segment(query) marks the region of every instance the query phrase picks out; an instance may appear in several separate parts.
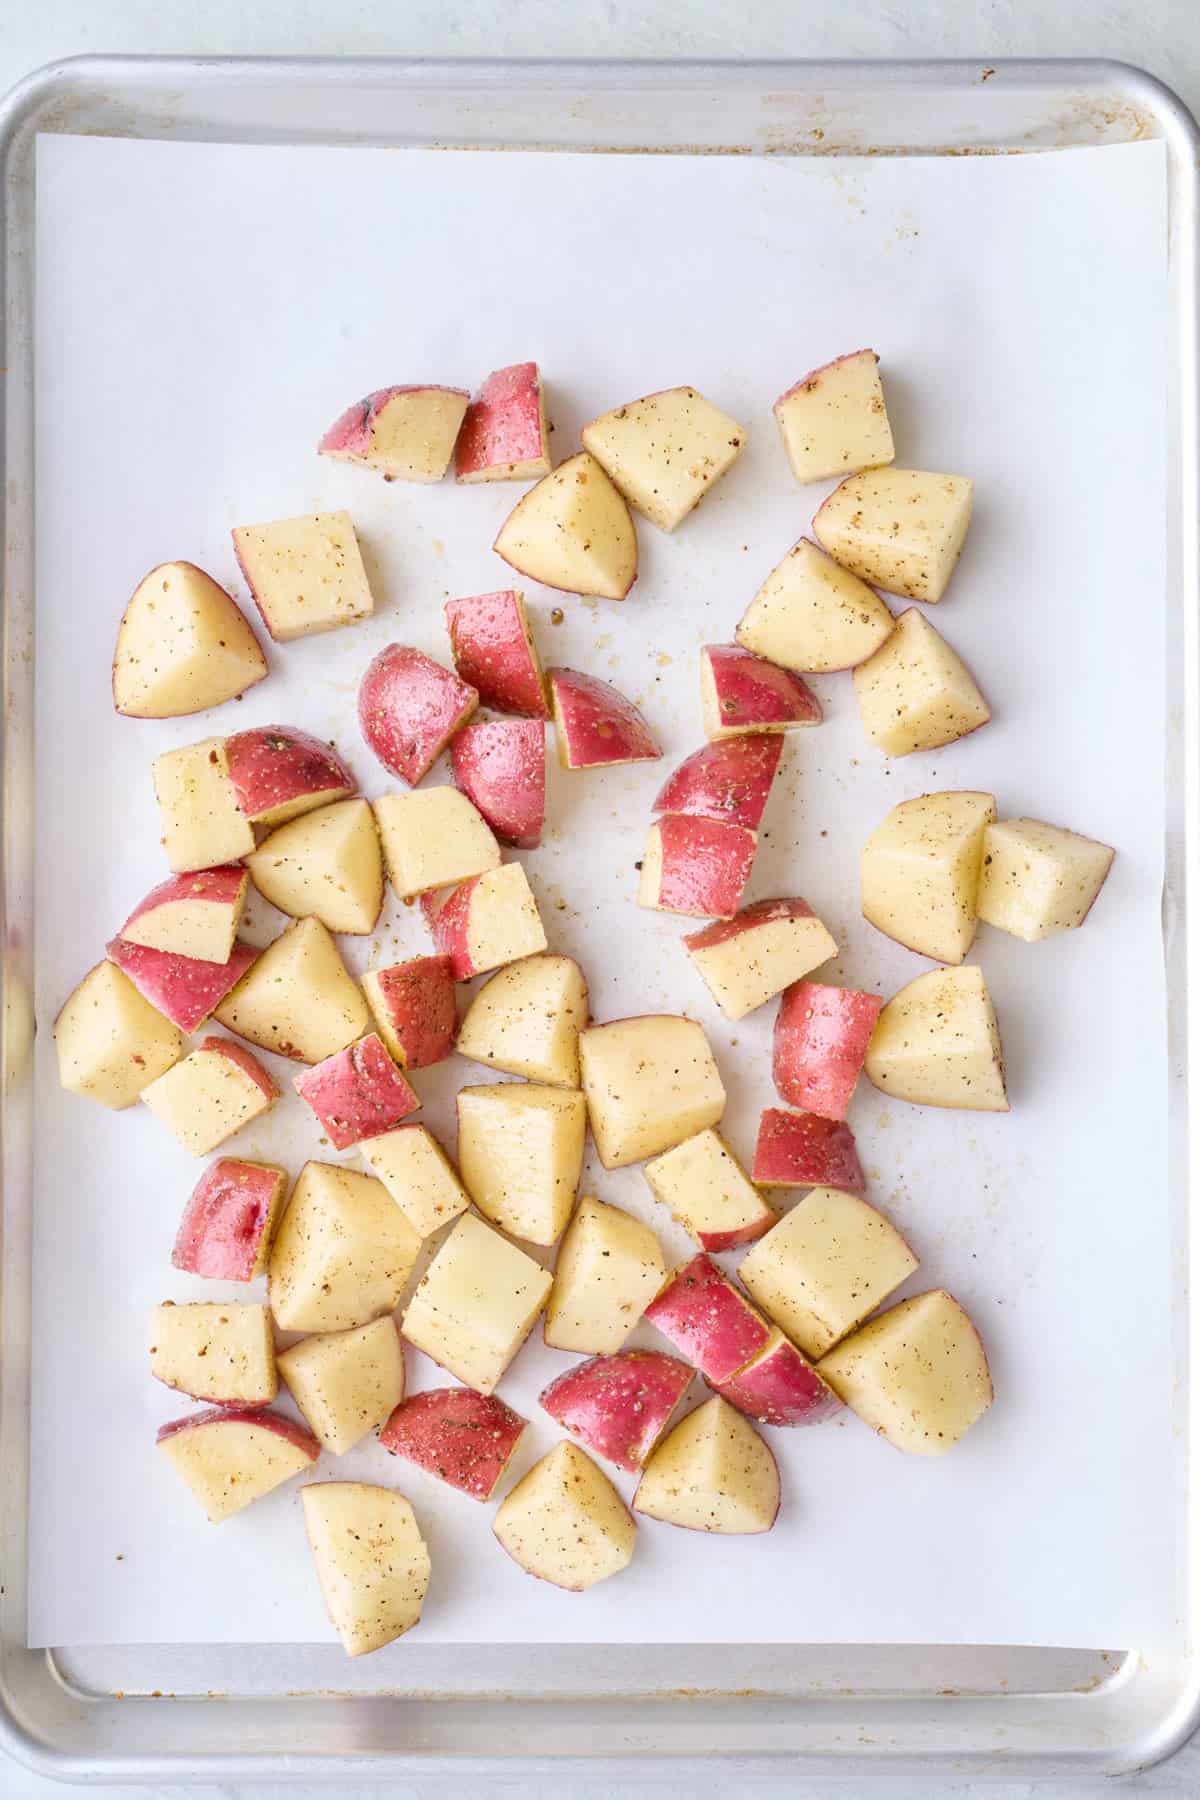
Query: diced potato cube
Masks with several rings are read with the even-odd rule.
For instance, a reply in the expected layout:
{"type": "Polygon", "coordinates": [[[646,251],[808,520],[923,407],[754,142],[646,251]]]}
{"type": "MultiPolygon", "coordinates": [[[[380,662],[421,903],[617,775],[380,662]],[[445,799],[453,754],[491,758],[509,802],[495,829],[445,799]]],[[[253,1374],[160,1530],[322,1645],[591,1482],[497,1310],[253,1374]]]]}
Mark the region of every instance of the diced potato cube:
{"type": "Polygon", "coordinates": [[[370,1031],[370,1015],[365,998],[349,973],[327,928],[314,916],[296,921],[268,946],[214,1014],[231,1032],[278,1054],[307,1063],[318,1063],[370,1031]]]}
{"type": "Polygon", "coordinates": [[[933,1290],[902,1302],[839,1343],[820,1363],[819,1373],[854,1412],[896,1448],[915,1455],[938,1456],[955,1444],[992,1404],[993,1388],[983,1344],[973,1323],[957,1301],[944,1290],[933,1290]]]}
{"type": "Polygon", "coordinates": [[[546,1309],[544,1342],[555,1349],[604,1354],[617,1352],[666,1280],[667,1270],[660,1244],[650,1227],[619,1209],[586,1195],[581,1201],[560,1245],[552,1288],[546,1309]]]}
{"type": "Polygon", "coordinates": [[[492,1529],[503,1548],[525,1571],[570,1591],[582,1591],[619,1572],[630,1563],[636,1544],[636,1524],[616,1489],[594,1462],[577,1446],[564,1440],[530,1470],[499,1506],[492,1529]]]}
{"type": "Polygon", "coordinates": [[[261,1405],[274,1400],[278,1387],[269,1307],[262,1303],[166,1302],[155,1308],[151,1325],[151,1373],[157,1380],[194,1398],[222,1404],[261,1405]]]}
{"type": "Polygon", "coordinates": [[[403,1336],[463,1382],[485,1394],[491,1393],[528,1335],[552,1285],[552,1276],[513,1244],[471,1213],[463,1215],[443,1242],[402,1315],[403,1336]]]}
{"type": "Polygon", "coordinates": [[[1106,879],[1114,857],[1113,848],[1059,827],[1024,818],[990,824],[984,835],[978,901],[979,915],[985,922],[1030,943],[1064,930],[1077,928],[1084,922],[1106,879]]]}
{"type": "Polygon", "coordinates": [[[869,837],[861,853],[862,912],[865,918],[888,936],[923,955],[947,963],[960,964],[975,940],[977,903],[986,829],[995,819],[995,801],[990,794],[978,792],[938,792],[901,802],[869,837]]]}
{"type": "Polygon", "coordinates": [[[595,457],[630,504],[665,532],[673,531],[736,460],[747,440],[744,428],[691,387],[681,387],[649,395],[619,407],[585,425],[580,436],[586,449],[595,457]]]}
{"type": "Polygon", "coordinates": [[[936,749],[973,732],[990,721],[990,709],[965,663],[915,607],[899,615],[896,627],[877,652],[852,672],[862,722],[869,738],[888,755],[901,756],[917,751],[936,749]]]}
{"type": "Polygon", "coordinates": [[[777,399],[773,409],[793,472],[799,483],[814,482],[892,463],[895,452],[875,351],[866,349],[838,358],[808,373],[777,399]]]}
{"type": "Polygon", "coordinates": [[[459,1165],[464,1185],[484,1216],[510,1234],[541,1245],[554,1244],[565,1228],[575,1201],[582,1164],[587,1121],[583,1093],[530,1083],[511,1082],[498,1085],[462,1088],[457,1095],[459,1165]]]}
{"type": "Polygon", "coordinates": [[[272,1108],[278,1098],[278,1089],[263,1067],[246,1048],[215,1036],[206,1038],[197,1049],[143,1090],[142,1101],[193,1155],[205,1155],[272,1108]]]}
{"type": "Polygon", "coordinates": [[[410,1630],[419,1621],[431,1573],[430,1557],[409,1501],[396,1491],[361,1482],[324,1482],[307,1485],[301,1492],[307,1532],[327,1611],[348,1655],[354,1657],[379,1649],[410,1630]]]}
{"type": "Polygon", "coordinates": [[[423,892],[462,881],[500,865],[501,855],[498,841],[472,802],[455,788],[437,787],[381,796],[374,804],[386,864],[392,885],[399,898],[411,898],[423,892]]]}
{"type": "Polygon", "coordinates": [[[104,960],[88,973],[64,1003],[55,1022],[54,1031],[60,1082],[64,1088],[118,1111],[135,1103],[148,1085],[178,1062],[184,1051],[184,1038],[176,1027],[143,998],[129,978],[112,963],[104,960]]]}
{"type": "Polygon", "coordinates": [[[649,1015],[622,1019],[582,1031],[579,1040],[582,1076],[592,1131],[603,1167],[612,1169],[651,1157],[720,1120],[725,1104],[725,1089],[702,1027],[690,1019],[668,1015],[649,1015]]]}
{"type": "Polygon", "coordinates": [[[346,1453],[373,1429],[383,1423],[404,1395],[405,1377],[402,1347],[395,1320],[389,1316],[347,1331],[308,1336],[279,1355],[278,1368],[304,1418],[324,1449],[335,1455],[346,1453]]]}
{"type": "Polygon", "coordinates": [[[255,845],[253,827],[240,810],[230,777],[223,739],[212,738],[160,754],[153,762],[152,775],[162,829],[162,838],[170,867],[177,872],[190,872],[232,862],[253,852],[255,845]]]}
{"type": "Polygon", "coordinates": [[[366,1140],[358,1146],[361,1156],[400,1208],[412,1229],[424,1238],[451,1221],[468,1208],[469,1200],[445,1151],[425,1126],[403,1125],[394,1130],[366,1140]]]}
{"type": "Polygon", "coordinates": [[[269,1265],[269,1299],[277,1323],[282,1330],[332,1332],[357,1326],[395,1309],[417,1259],[421,1241],[379,1181],[339,1166],[308,1162],[300,1173],[277,1233],[269,1265]]]}
{"type": "Polygon", "coordinates": [[[777,1216],[744,1172],[719,1134],[710,1127],[684,1141],[646,1165],[644,1173],[653,1193],[705,1250],[718,1252],[728,1250],[762,1236],[775,1222],[777,1216]]]}
{"type": "Polygon", "coordinates": [[[522,959],[499,970],[475,995],[458,1031],[458,1053],[501,1072],[564,1087],[579,1086],[578,1032],[588,1023],[588,989],[579,965],[569,957],[545,954],[522,959]]]}
{"type": "Polygon", "coordinates": [[[234,529],[232,535],[237,560],[272,639],[283,642],[350,624],[372,615],[374,603],[350,513],[341,510],[234,529]]]}

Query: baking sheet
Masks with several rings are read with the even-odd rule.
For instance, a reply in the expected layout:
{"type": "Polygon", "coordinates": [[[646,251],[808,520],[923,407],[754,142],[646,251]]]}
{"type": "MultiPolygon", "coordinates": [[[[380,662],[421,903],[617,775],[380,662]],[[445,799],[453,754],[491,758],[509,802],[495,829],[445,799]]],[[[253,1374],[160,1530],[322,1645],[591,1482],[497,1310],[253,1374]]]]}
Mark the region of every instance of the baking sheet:
{"type": "MultiPolygon", "coordinates": [[[[643,575],[623,607],[528,591],[545,656],[610,675],[643,702],[672,762],[701,741],[694,650],[730,629],[761,577],[806,525],[821,491],[794,488],[768,416],[772,396],[806,367],[866,341],[881,350],[901,461],[973,473],[980,503],[962,568],[935,621],[975,667],[997,715],[987,730],[947,751],[888,764],[864,743],[846,677],[818,682],[828,723],[788,747],[749,892],[802,891],[846,944],[837,976],[889,992],[926,966],[857,920],[857,848],[892,803],[933,786],[991,787],[1003,811],[1059,818],[1119,846],[1114,873],[1086,932],[1033,948],[982,931],[977,952],[996,1000],[1012,1072],[1012,1116],[938,1115],[860,1094],[852,1116],[875,1197],[910,1235],[924,1262],[913,1288],[945,1281],[971,1308],[987,1336],[1001,1398],[986,1422],[941,1463],[902,1459],[848,1418],[811,1433],[771,1433],[787,1484],[781,1523],[765,1541],[706,1540],[645,1524],[631,1570],[582,1599],[527,1580],[490,1541],[486,1512],[369,1446],[316,1471],[393,1481],[412,1496],[435,1559],[422,1635],[439,1641],[964,1641],[1117,1645],[1154,1642],[1171,1623],[1176,1559],[1164,1499],[1174,1479],[1169,1349],[1162,968],[1164,161],[1158,144],[1031,158],[889,163],[248,149],[49,139],[39,145],[38,456],[39,1061],[30,1643],[327,1641],[293,1485],[215,1531],[152,1449],[155,1424],[185,1409],[145,1373],[145,1315],[158,1299],[240,1294],[174,1276],[167,1259],[179,1211],[198,1170],[147,1115],[109,1116],[57,1091],[48,1026],[62,997],[161,867],[147,763],[163,747],[256,722],[287,720],[340,739],[372,795],[385,789],[353,726],[356,677],[378,645],[397,637],[445,655],[439,601],[509,579],[487,547],[518,489],[402,488],[318,461],[311,443],[350,396],[392,378],[474,383],[490,366],[529,354],[544,364],[560,454],[595,411],[651,388],[690,380],[750,426],[750,447],[731,475],[674,539],[639,526],[643,575]],[[155,560],[188,555],[236,587],[228,526],[344,503],[360,524],[381,607],[370,625],[271,651],[271,681],[207,719],[151,724],[113,719],[105,681],[115,620],[132,585],[155,560]]],[[[585,961],[597,1017],[685,1005],[709,1028],[730,1092],[727,1134],[745,1157],[769,1086],[769,1014],[727,1026],[674,942],[688,926],[632,909],[641,839],[662,766],[552,779],[548,843],[526,858],[554,943],[585,961]]],[[[329,1152],[294,1095],[233,1147],[290,1164],[329,1152]]],[[[502,1388],[533,1420],[520,1468],[556,1436],[535,1406],[540,1385],[569,1359],[531,1343],[502,1388]]],[[[463,1063],[420,1081],[431,1125],[448,1131],[463,1063]]],[[[395,906],[378,941],[387,959],[425,946],[418,916],[395,906]]],[[[640,1173],[596,1176],[596,1192],[650,1215],[640,1173]]],[[[402,1677],[403,1643],[378,1658],[382,1680],[402,1677]]],[[[411,1388],[442,1379],[410,1353],[411,1388]]],[[[259,904],[260,941],[282,922],[259,904]]],[[[656,1217],[670,1251],[688,1246],[656,1217]]]]}

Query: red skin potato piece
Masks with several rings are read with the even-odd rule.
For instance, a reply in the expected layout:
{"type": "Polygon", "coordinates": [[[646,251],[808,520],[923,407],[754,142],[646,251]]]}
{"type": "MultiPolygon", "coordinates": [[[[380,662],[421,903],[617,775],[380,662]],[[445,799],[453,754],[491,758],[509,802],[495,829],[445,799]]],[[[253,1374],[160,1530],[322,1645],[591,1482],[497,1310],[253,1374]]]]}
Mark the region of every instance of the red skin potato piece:
{"type": "Polygon", "coordinates": [[[799,675],[770,662],[737,645],[706,646],[702,653],[707,658],[714,682],[722,725],[746,729],[797,722],[819,723],[823,715],[815,695],[799,675]]]}
{"type": "Polygon", "coordinates": [[[727,919],[720,919],[683,939],[687,949],[705,949],[741,935],[746,931],[782,919],[816,917],[814,911],[806,902],[796,897],[777,897],[754,902],[727,919]]]}
{"type": "Polygon", "coordinates": [[[877,354],[867,346],[864,349],[835,358],[825,364],[812,369],[803,375],[778,397],[773,406],[777,407],[788,400],[796,393],[841,364],[853,360],[865,354],[874,355],[877,363],[879,359],[877,354]]]}
{"type": "Polygon", "coordinates": [[[478,692],[454,673],[413,647],[394,644],[385,646],[370,663],[361,682],[358,700],[359,723],[366,743],[389,772],[414,786],[421,780],[454,733],[476,707],[478,692]]]}
{"type": "Polygon", "coordinates": [[[670,814],[656,821],[663,858],[656,899],[660,908],[683,916],[733,918],[752,869],[757,842],[755,834],[742,827],[698,816],[670,814]]]}
{"type": "Polygon", "coordinates": [[[481,703],[498,711],[544,720],[550,716],[541,671],[526,635],[520,600],[515,590],[509,589],[449,600],[444,607],[455,668],[462,679],[477,690],[481,703]]]}
{"type": "Polygon", "coordinates": [[[207,1169],[188,1200],[178,1231],[171,1260],[176,1269],[210,1279],[243,1282],[253,1280],[261,1255],[264,1231],[288,1178],[283,1170],[230,1158],[222,1158],[207,1169]]]}
{"type": "Polygon", "coordinates": [[[339,453],[356,456],[365,456],[372,450],[374,419],[395,396],[407,393],[433,391],[453,394],[466,398],[467,390],[426,383],[389,386],[372,392],[346,409],[323,435],[318,444],[318,454],[339,453]]]}
{"type": "Polygon", "coordinates": [[[271,1076],[255,1055],[243,1045],[225,1037],[210,1035],[202,1040],[198,1047],[199,1051],[222,1055],[235,1064],[260,1090],[270,1101],[279,1098],[280,1091],[271,1076]]]}
{"type": "Polygon", "coordinates": [[[678,1359],[660,1352],[632,1351],[597,1357],[570,1368],[544,1388],[538,1399],[544,1410],[589,1449],[626,1470],[636,1472],[646,1460],[694,1377],[693,1368],[678,1359]]]}
{"type": "Polygon", "coordinates": [[[797,1348],[781,1333],[778,1341],[724,1383],[711,1385],[730,1404],[760,1423],[784,1427],[819,1424],[842,1408],[842,1402],[797,1348]]]}
{"type": "Polygon", "coordinates": [[[236,1405],[210,1407],[164,1424],[157,1430],[156,1443],[182,1432],[217,1425],[245,1422],[273,1432],[308,1455],[309,1460],[315,1462],[320,1454],[320,1444],[306,1429],[285,1415],[262,1408],[236,1405]]]}
{"type": "Polygon", "coordinates": [[[419,1099],[392,1060],[378,1035],[371,1033],[293,1078],[293,1085],[318,1118],[335,1149],[344,1150],[365,1139],[387,1132],[420,1107],[419,1099]]]}
{"type": "Polygon", "coordinates": [[[449,1387],[416,1393],[399,1403],[380,1432],[381,1447],[411,1462],[478,1501],[490,1500],[528,1422],[495,1395],[484,1396],[467,1387],[449,1387]]]}
{"type": "Polygon", "coordinates": [[[447,1058],[453,1047],[457,1030],[457,1012],[453,971],[448,956],[437,955],[414,958],[375,972],[382,997],[387,1007],[389,1023],[404,1048],[405,1066],[412,1069],[431,1066],[447,1058]]]}
{"type": "Polygon", "coordinates": [[[865,1193],[865,1178],[858,1159],[853,1133],[847,1124],[810,1113],[767,1108],[761,1116],[751,1177],[754,1182],[769,1186],[826,1186],[857,1194],[865,1193]]]}
{"type": "Polygon", "coordinates": [[[186,1034],[194,1032],[210,1015],[261,954],[257,948],[238,940],[227,964],[198,960],[116,938],[106,946],[107,957],[127,974],[144,998],[186,1034]]]}
{"type": "Polygon", "coordinates": [[[508,366],[490,374],[469,404],[456,442],[455,461],[457,480],[482,470],[530,462],[548,454],[542,431],[542,411],[537,362],[525,362],[508,366]]]}
{"type": "Polygon", "coordinates": [[[139,920],[163,906],[198,900],[232,908],[237,906],[245,894],[249,879],[247,870],[239,863],[172,876],[152,889],[137,905],[121,927],[120,937],[135,943],[137,937],[131,937],[130,930],[139,920]]]}
{"type": "Polygon", "coordinates": [[[430,927],[436,951],[448,960],[454,981],[470,980],[476,972],[470,952],[470,919],[473,897],[481,877],[475,876],[453,888],[446,898],[435,895],[421,896],[422,910],[430,927]]]}
{"type": "Polygon", "coordinates": [[[701,1253],[681,1268],[663,1292],[646,1308],[644,1316],[686,1356],[713,1383],[725,1381],[764,1347],[771,1333],[768,1326],[752,1305],[706,1254],[701,1253]]]}
{"type": "Polygon", "coordinates": [[[517,847],[532,848],[540,845],[546,803],[545,730],[542,721],[514,719],[469,724],[456,735],[450,748],[456,785],[471,799],[498,838],[517,847]]]}
{"type": "Polygon", "coordinates": [[[704,746],[682,761],[661,789],[652,807],[654,813],[694,815],[755,830],[762,818],[783,748],[781,733],[734,737],[704,746]]]}
{"type": "Polygon", "coordinates": [[[861,991],[800,980],[784,991],[773,1034],[773,1079],[781,1098],[791,1105],[832,1120],[844,1120],[883,1002],[880,996],[861,991]]]}
{"type": "Polygon", "coordinates": [[[566,762],[572,769],[661,758],[662,752],[639,709],[611,684],[578,671],[559,667],[549,669],[547,677],[557,705],[566,746],[566,762]]]}
{"type": "Polygon", "coordinates": [[[711,1253],[720,1253],[740,1247],[761,1237],[778,1222],[778,1216],[767,1210],[762,1218],[744,1226],[726,1231],[699,1231],[694,1234],[704,1251],[711,1253]]]}
{"type": "Polygon", "coordinates": [[[353,795],[358,789],[357,779],[343,759],[330,746],[310,734],[289,726],[269,725],[234,734],[225,740],[225,751],[239,809],[252,823],[302,797],[312,796],[315,804],[324,804],[353,795]]]}

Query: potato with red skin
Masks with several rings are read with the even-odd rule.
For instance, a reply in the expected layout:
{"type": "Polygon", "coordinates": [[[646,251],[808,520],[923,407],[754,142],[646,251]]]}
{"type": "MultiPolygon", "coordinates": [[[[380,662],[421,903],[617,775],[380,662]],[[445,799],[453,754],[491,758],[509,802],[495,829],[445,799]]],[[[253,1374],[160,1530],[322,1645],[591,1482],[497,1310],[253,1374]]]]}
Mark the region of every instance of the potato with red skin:
{"type": "Polygon", "coordinates": [[[727,1380],[767,1346],[771,1328],[735,1284],[703,1252],[681,1267],[661,1294],[646,1309],[644,1316],[715,1385],[727,1380]]]}
{"type": "Polygon", "coordinates": [[[509,365],[490,374],[467,408],[458,437],[455,453],[456,480],[461,483],[533,479],[548,475],[552,465],[542,383],[536,361],[509,365]]]}
{"type": "Polygon", "coordinates": [[[469,401],[467,390],[432,384],[391,385],[375,391],[346,409],[322,436],[317,453],[380,471],[386,480],[436,482],[446,474],[469,401]]]}
{"type": "Polygon", "coordinates": [[[279,1089],[255,1056],[244,1046],[214,1035],[205,1038],[190,1054],[143,1090],[141,1100],[192,1155],[205,1155],[273,1107],[279,1096],[279,1089]]]}
{"type": "Polygon", "coordinates": [[[637,1471],[647,1459],[693,1380],[694,1370],[687,1364],[662,1352],[634,1350],[590,1359],[571,1368],[553,1380],[539,1395],[540,1404],[553,1420],[579,1439],[589,1450],[628,1471],[637,1471]]]}
{"type": "Polygon", "coordinates": [[[116,938],[105,947],[108,959],[125,972],[141,994],[185,1034],[193,1033],[213,1012],[258,957],[258,948],[242,942],[235,943],[229,959],[223,963],[210,962],[166,952],[116,938]]]}
{"type": "Polygon", "coordinates": [[[712,742],[747,733],[780,732],[794,728],[820,725],[823,716],[820,704],[801,676],[767,661],[737,645],[705,645],[701,652],[701,694],[705,733],[712,742]]]}
{"type": "Polygon", "coordinates": [[[514,861],[459,884],[440,905],[435,896],[422,895],[422,905],[438,952],[448,958],[455,981],[461,981],[547,949],[547,940],[538,909],[523,868],[514,861]]]}
{"type": "Polygon", "coordinates": [[[365,741],[386,769],[413,787],[422,779],[455,732],[465,723],[478,705],[478,692],[453,672],[413,647],[390,643],[375,656],[363,676],[358,697],[359,724],[365,741]]]}
{"type": "Polygon", "coordinates": [[[545,720],[551,715],[545,692],[545,679],[521,592],[510,589],[447,600],[444,608],[454,664],[460,678],[477,690],[481,704],[496,711],[545,720]]]}
{"type": "Polygon", "coordinates": [[[643,855],[637,905],[644,908],[693,917],[730,918],[736,913],[753,865],[757,844],[757,833],[742,826],[687,814],[669,814],[651,823],[643,855]]]}
{"type": "Polygon", "coordinates": [[[452,740],[451,755],[456,785],[471,799],[498,838],[519,848],[533,848],[540,845],[546,805],[545,727],[540,720],[508,719],[467,724],[452,740]]]}
{"type": "Polygon", "coordinates": [[[607,767],[622,763],[660,759],[662,752],[639,709],[609,683],[579,671],[554,666],[547,673],[555,724],[560,765],[567,769],[607,767]]]}
{"type": "Polygon", "coordinates": [[[669,1208],[676,1221],[708,1252],[728,1251],[763,1236],[777,1221],[777,1215],[754,1187],[720,1135],[710,1127],[687,1139],[645,1165],[644,1174],[654,1196],[669,1208]]]}
{"type": "Polygon", "coordinates": [[[483,1395],[465,1386],[429,1390],[409,1396],[395,1408],[378,1437],[382,1448],[409,1461],[472,1498],[485,1503],[492,1498],[512,1459],[527,1422],[496,1395],[483,1395]]]}
{"type": "Polygon", "coordinates": [[[744,734],[706,745],[686,758],[667,780],[653,803],[652,812],[703,817],[755,831],[762,819],[783,748],[780,734],[744,734]]]}
{"type": "Polygon", "coordinates": [[[736,1021],[757,1008],[800,977],[839,954],[836,941],[808,904],[798,897],[778,897],[752,903],[731,917],[684,937],[684,946],[709,990],[727,1017],[736,1021]]]}
{"type": "Polygon", "coordinates": [[[883,1002],[881,997],[870,993],[800,980],[784,991],[773,1031],[773,1077],[778,1093],[788,1104],[829,1119],[844,1121],[883,1002]]]}
{"type": "Polygon", "coordinates": [[[842,1402],[798,1349],[776,1328],[761,1351],[741,1369],[721,1384],[710,1384],[728,1403],[756,1421],[780,1427],[806,1426],[822,1422],[842,1408],[842,1402]]]}
{"type": "Polygon", "coordinates": [[[254,824],[273,826],[356,793],[359,785],[351,769],[329,744],[291,726],[268,725],[233,734],[224,741],[229,774],[240,810],[254,824]]]}
{"type": "Polygon", "coordinates": [[[761,1115],[752,1169],[754,1183],[768,1187],[827,1186],[858,1194],[865,1192],[865,1180],[857,1154],[853,1133],[847,1124],[810,1113],[768,1108],[761,1115]]]}
{"type": "Polygon", "coordinates": [[[819,481],[889,464],[894,460],[894,444],[878,369],[879,356],[869,348],[840,356],[804,375],[775,401],[773,410],[795,478],[802,483],[819,481]]]}
{"type": "Polygon", "coordinates": [[[313,1435],[289,1417],[261,1407],[210,1407],[164,1424],[157,1432],[156,1443],[201,1505],[211,1523],[222,1522],[317,1460],[321,1447],[313,1435]]]}
{"type": "Polygon", "coordinates": [[[457,1024],[455,987],[450,958],[439,955],[416,957],[382,969],[370,971],[361,978],[363,989],[387,1051],[403,1069],[429,1067],[447,1058],[454,1046],[457,1024]]]}
{"type": "Polygon", "coordinates": [[[369,1034],[293,1078],[293,1086],[317,1117],[335,1149],[344,1150],[367,1138],[387,1132],[420,1107],[421,1101],[408,1084],[376,1034],[369,1034]]]}
{"type": "Polygon", "coordinates": [[[232,953],[249,885],[247,870],[239,863],[174,875],[151,890],[137,905],[122,925],[119,936],[129,943],[206,962],[225,963],[232,953]]]}
{"type": "Polygon", "coordinates": [[[286,1170],[276,1166],[223,1156],[207,1169],[189,1198],[179,1226],[171,1259],[174,1268],[213,1280],[248,1282],[266,1271],[272,1237],[288,1181],[286,1170]]]}

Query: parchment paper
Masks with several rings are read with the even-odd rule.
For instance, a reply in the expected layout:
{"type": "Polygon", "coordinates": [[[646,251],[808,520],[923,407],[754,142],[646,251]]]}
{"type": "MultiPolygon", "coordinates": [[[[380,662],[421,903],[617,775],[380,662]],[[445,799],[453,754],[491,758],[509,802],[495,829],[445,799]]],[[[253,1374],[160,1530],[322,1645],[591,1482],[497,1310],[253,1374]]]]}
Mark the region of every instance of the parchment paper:
{"type": "MultiPolygon", "coordinates": [[[[536,356],[546,372],[558,456],[596,412],[654,388],[692,382],[749,426],[748,452],[675,537],[639,523],[643,573],[626,604],[588,603],[525,584],[544,657],[609,676],[642,703],[667,752],[662,765],[552,778],[547,842],[525,858],[554,944],[584,961],[597,1017],[687,1008],[708,1027],[730,1092],[726,1132],[744,1158],[770,1089],[771,1006],[733,1027],[722,1020],[677,943],[688,923],[637,911],[633,899],[649,804],[666,770],[701,742],[696,647],[726,638],[765,573],[804,529],[825,490],[794,486],[768,408],[812,364],[867,343],[879,349],[901,463],[973,474],[979,496],[968,548],[935,622],[975,669],[996,713],[990,727],[947,751],[888,763],[864,739],[847,676],[816,681],[828,722],[788,741],[749,895],[801,892],[846,946],[834,977],[891,992],[927,965],[861,923],[856,870],[861,841],[896,800],[936,787],[991,788],[1002,812],[1059,820],[1119,847],[1113,874],[1086,930],[1032,948],[983,928],[978,943],[1011,1063],[1012,1115],[943,1114],[886,1102],[865,1084],[851,1113],[872,1190],[924,1259],[910,1290],[947,1283],[981,1324],[999,1391],[994,1411],[948,1458],[900,1456],[848,1414],[819,1430],[770,1433],[786,1486],[779,1526],[764,1540],[710,1540],[646,1522],[631,1570],[580,1598],[529,1579],[492,1542],[487,1510],[367,1445],[314,1471],[393,1482],[415,1503],[435,1566],[422,1635],[438,1641],[958,1641],[1137,1646],[1170,1629],[1175,1558],[1167,1497],[1173,1480],[1162,956],[1165,176],[1160,145],[977,160],[823,161],[240,148],[50,139],[40,145],[38,217],[38,1142],[31,1643],[329,1641],[293,1483],[219,1529],[209,1526],[153,1446],[156,1425],[188,1408],[148,1376],[146,1314],[160,1298],[259,1297],[174,1275],[168,1258],[182,1204],[201,1170],[143,1109],[116,1116],[58,1091],[50,1028],[57,1007],[144,890],[164,874],[148,765],[160,749],[260,722],[292,722],[339,740],[371,796],[390,786],[356,733],[355,684],[370,655],[395,638],[447,657],[441,602],[513,579],[488,546],[520,487],[406,487],[317,459],[315,438],[347,402],[380,383],[429,379],[470,387],[500,363],[536,356]],[[159,559],[193,558],[241,595],[228,528],[337,505],[353,510],[376,587],[378,615],[364,626],[270,650],[271,680],[210,716],[156,724],[115,718],[107,685],[115,622],[136,581],[159,559]]],[[[292,1094],[228,1149],[289,1164],[333,1154],[292,1094]]],[[[531,1419],[519,1471],[556,1439],[536,1393],[569,1360],[534,1338],[501,1387],[531,1419]]],[[[481,1071],[458,1061],[418,1077],[429,1123],[452,1141],[452,1088],[481,1071]]],[[[427,946],[418,912],[391,904],[376,949],[383,961],[427,946]]],[[[641,1172],[593,1172],[595,1192],[652,1217],[641,1172]]],[[[250,934],[264,942],[283,921],[258,901],[250,934]]],[[[382,1681],[403,1675],[403,1643],[378,1658],[382,1681]]],[[[410,1352],[411,1390],[445,1379],[410,1352]]],[[[688,1242],[654,1209],[668,1252],[683,1258],[688,1242]]]]}

